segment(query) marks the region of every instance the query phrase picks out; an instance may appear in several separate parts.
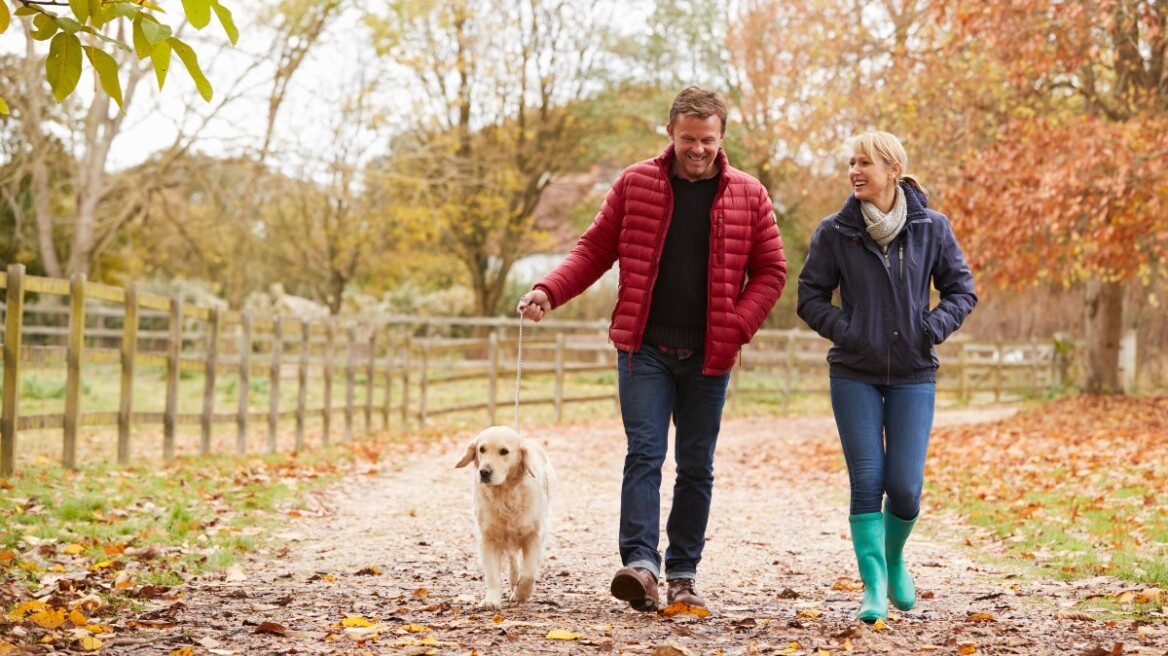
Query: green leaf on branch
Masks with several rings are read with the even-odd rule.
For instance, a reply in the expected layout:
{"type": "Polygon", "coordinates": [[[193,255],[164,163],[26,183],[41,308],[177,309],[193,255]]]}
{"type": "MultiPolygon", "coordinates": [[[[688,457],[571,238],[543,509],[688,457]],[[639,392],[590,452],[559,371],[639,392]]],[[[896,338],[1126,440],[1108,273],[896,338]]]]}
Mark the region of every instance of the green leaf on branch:
{"type": "Polygon", "coordinates": [[[169,69],[172,49],[168,42],[164,41],[155,46],[151,55],[151,59],[156,76],[159,89],[162,89],[169,69]]]}
{"type": "Polygon", "coordinates": [[[181,0],[187,17],[193,27],[200,30],[209,24],[211,15],[211,0],[181,0]]]}
{"type": "Polygon", "coordinates": [[[167,41],[183,63],[191,76],[200,94],[204,100],[209,102],[213,95],[212,87],[200,68],[195,51],[189,46],[176,38],[170,37],[167,41]]]}
{"type": "Polygon", "coordinates": [[[54,20],[59,28],[63,31],[71,34],[75,34],[82,30],[82,24],[71,18],[64,16],[55,16],[54,20]]]}
{"type": "Polygon", "coordinates": [[[142,24],[143,33],[150,44],[155,45],[166,40],[174,34],[169,26],[162,24],[150,17],[144,17],[142,24]]]}
{"type": "Polygon", "coordinates": [[[104,10],[108,15],[106,19],[108,21],[110,17],[121,17],[132,18],[137,16],[141,13],[142,7],[132,2],[114,2],[103,5],[106,9],[104,10]]]}
{"type": "Polygon", "coordinates": [[[95,70],[102,88],[118,105],[120,109],[124,112],[122,93],[118,76],[118,68],[117,61],[109,54],[97,48],[88,45],[85,50],[91,64],[95,70]]]}
{"type": "Polygon", "coordinates": [[[0,1],[0,34],[6,31],[10,23],[11,15],[6,4],[0,1]]]}
{"type": "Polygon", "coordinates": [[[69,0],[69,5],[74,15],[79,22],[83,24],[89,21],[90,13],[90,0],[69,0]]]}
{"type": "Polygon", "coordinates": [[[135,55],[141,60],[147,58],[151,53],[153,47],[145,35],[142,25],[142,18],[138,17],[133,21],[132,34],[132,38],[135,55]]]}
{"type": "Polygon", "coordinates": [[[30,33],[33,39],[41,41],[47,40],[53,37],[59,31],[59,26],[52,16],[42,13],[38,13],[33,19],[33,29],[30,33]]]}
{"type": "Polygon", "coordinates": [[[38,7],[23,5],[18,7],[14,13],[17,17],[32,16],[45,13],[38,7]]]}
{"type": "Polygon", "coordinates": [[[53,95],[57,102],[61,102],[73,92],[80,78],[81,70],[82,49],[80,41],[75,35],[67,33],[59,33],[51,41],[49,54],[46,60],[46,76],[52,89],[53,95]]]}
{"type": "Polygon", "coordinates": [[[4,99],[0,96],[0,114],[5,115],[9,115],[9,107],[4,99]]]}
{"type": "Polygon", "coordinates": [[[211,6],[224,29],[232,45],[236,45],[239,37],[239,32],[234,22],[230,10],[225,7],[217,0],[212,0],[211,6]]]}

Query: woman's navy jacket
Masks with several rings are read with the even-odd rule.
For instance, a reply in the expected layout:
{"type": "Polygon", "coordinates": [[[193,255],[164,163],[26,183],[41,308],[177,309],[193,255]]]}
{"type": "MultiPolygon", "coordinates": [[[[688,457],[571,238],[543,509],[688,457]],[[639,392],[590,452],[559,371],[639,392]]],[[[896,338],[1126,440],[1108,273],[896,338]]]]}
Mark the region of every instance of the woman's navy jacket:
{"type": "Polygon", "coordinates": [[[807,259],[798,280],[798,315],[816,332],[833,342],[827,356],[831,376],[887,385],[934,382],[939,363],[934,348],[958,329],[977,303],[973,276],[945,215],[927,208],[927,198],[911,184],[901,182],[907,201],[906,223],[884,254],[867,232],[858,199],[850,195],[840,211],[822,220],[812,238],[807,259]],[[930,309],[930,287],[940,291],[940,301],[930,309]],[[833,305],[833,292],[839,288],[840,306],[833,305]]]}

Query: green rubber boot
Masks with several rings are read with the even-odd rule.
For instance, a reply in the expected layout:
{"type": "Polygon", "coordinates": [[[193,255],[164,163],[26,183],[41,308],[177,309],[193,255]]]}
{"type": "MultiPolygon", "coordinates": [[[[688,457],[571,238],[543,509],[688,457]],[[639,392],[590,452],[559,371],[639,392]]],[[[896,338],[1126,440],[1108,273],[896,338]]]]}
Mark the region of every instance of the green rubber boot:
{"type": "Polygon", "coordinates": [[[865,622],[872,623],[879,619],[888,618],[888,571],[886,562],[884,518],[881,512],[850,515],[851,535],[861,578],[864,584],[863,600],[857,618],[865,622]]]}
{"type": "Polygon", "coordinates": [[[906,521],[897,517],[886,508],[883,513],[885,536],[888,589],[888,597],[896,608],[907,611],[914,607],[916,599],[914,582],[905,565],[903,555],[903,548],[915,525],[916,518],[906,521]]]}

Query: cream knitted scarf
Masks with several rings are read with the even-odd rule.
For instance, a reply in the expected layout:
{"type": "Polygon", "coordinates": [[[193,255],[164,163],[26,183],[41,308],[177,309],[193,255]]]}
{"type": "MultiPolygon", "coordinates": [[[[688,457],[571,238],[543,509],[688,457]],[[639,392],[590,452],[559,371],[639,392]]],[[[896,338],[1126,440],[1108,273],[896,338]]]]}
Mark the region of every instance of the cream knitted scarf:
{"type": "Polygon", "coordinates": [[[871,237],[886,253],[888,246],[899,233],[905,224],[907,208],[904,190],[897,184],[896,191],[896,198],[890,211],[886,214],[880,211],[876,205],[868,201],[861,201],[861,207],[867,229],[871,237]]]}

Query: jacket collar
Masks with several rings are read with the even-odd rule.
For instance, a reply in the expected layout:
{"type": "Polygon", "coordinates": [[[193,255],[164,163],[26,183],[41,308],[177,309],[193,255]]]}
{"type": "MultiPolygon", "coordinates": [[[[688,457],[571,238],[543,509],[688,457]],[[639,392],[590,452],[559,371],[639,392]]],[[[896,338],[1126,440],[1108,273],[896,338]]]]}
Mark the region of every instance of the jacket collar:
{"type": "MultiPolygon", "coordinates": [[[[927,214],[928,201],[926,196],[914,186],[902,181],[899,186],[905,191],[906,207],[906,223],[916,219],[925,218],[927,214]]],[[[865,224],[859,202],[852,193],[847,199],[836,217],[839,221],[853,227],[864,228],[865,224]]]]}
{"type": "MultiPolygon", "coordinates": [[[[671,141],[661,153],[653,161],[659,165],[665,174],[667,179],[672,170],[672,165],[675,158],[675,148],[671,141]]],[[[724,150],[720,147],[715,157],[715,162],[719,170],[722,180],[725,181],[730,167],[727,156],[724,150]]]]}

